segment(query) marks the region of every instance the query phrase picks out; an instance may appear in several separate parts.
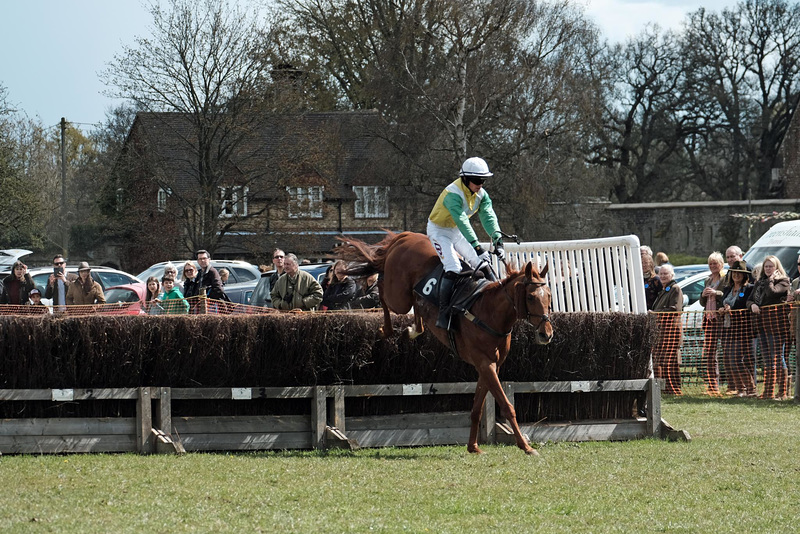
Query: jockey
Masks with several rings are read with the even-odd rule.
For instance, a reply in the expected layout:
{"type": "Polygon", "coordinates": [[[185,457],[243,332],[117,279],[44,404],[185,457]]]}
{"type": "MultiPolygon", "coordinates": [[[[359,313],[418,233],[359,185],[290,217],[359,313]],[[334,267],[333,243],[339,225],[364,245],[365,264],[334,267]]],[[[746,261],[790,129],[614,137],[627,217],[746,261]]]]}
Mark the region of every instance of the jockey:
{"type": "Polygon", "coordinates": [[[471,216],[478,212],[484,230],[490,236],[499,259],[503,260],[505,256],[500,230],[490,197],[482,187],[486,179],[493,176],[484,160],[476,156],[465,160],[459,173],[460,177],[446,187],[438,198],[429,216],[427,227],[427,234],[444,266],[444,271],[439,288],[439,315],[435,326],[445,329],[449,329],[450,315],[449,309],[456,277],[461,270],[459,254],[466,260],[473,269],[480,269],[489,280],[497,280],[489,264],[489,253],[480,246],[478,239],[469,221],[471,216]]]}

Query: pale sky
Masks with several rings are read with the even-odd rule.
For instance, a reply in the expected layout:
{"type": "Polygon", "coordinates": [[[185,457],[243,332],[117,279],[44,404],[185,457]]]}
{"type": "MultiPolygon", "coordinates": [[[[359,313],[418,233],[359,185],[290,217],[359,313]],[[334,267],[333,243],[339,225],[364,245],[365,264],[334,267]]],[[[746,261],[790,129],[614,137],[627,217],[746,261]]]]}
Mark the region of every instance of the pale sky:
{"type": "MultiPolygon", "coordinates": [[[[45,125],[56,125],[62,117],[86,130],[104,120],[105,112],[118,103],[102,94],[105,88],[98,75],[121,49],[123,43],[132,45],[134,36],[147,36],[150,17],[140,0],[0,0],[0,84],[7,88],[10,102],[31,117],[39,117],[45,125]]],[[[575,0],[586,7],[587,13],[599,26],[610,41],[622,41],[640,31],[649,22],[656,22],[663,27],[678,29],[686,13],[702,7],[714,12],[737,3],[733,0],[575,0]]]]}

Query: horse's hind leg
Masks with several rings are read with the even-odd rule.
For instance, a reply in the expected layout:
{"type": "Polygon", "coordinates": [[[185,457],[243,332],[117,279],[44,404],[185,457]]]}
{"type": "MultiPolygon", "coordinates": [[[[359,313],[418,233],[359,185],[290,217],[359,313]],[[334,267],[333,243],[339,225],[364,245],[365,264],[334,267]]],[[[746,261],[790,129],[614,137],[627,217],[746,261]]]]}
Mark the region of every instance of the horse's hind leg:
{"type": "Polygon", "coordinates": [[[390,338],[393,334],[393,329],[391,321],[390,312],[384,298],[384,293],[383,280],[381,279],[378,284],[379,290],[379,299],[383,310],[384,316],[384,324],[382,328],[380,328],[380,333],[383,338],[386,339],[390,338]]]}
{"type": "Polygon", "coordinates": [[[511,427],[514,434],[517,446],[527,454],[532,455],[539,455],[535,449],[531,448],[527,440],[522,434],[517,421],[514,407],[506,396],[498,377],[497,372],[496,363],[487,361],[478,369],[481,379],[486,381],[489,390],[500,407],[501,413],[511,427]]]}
{"type": "Polygon", "coordinates": [[[469,440],[467,446],[470,453],[482,454],[481,450],[478,446],[478,436],[479,428],[486,396],[489,390],[484,380],[479,376],[475,392],[471,414],[470,415],[471,423],[469,440]]]}

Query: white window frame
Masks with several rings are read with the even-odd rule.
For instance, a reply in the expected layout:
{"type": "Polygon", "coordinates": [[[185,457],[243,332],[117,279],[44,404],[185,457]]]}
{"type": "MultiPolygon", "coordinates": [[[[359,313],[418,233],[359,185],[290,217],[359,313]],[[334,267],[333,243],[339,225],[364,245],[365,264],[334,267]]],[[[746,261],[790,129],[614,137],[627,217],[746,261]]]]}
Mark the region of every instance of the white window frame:
{"type": "Polygon", "coordinates": [[[121,212],[123,208],[124,199],[125,195],[125,190],[122,188],[117,188],[115,192],[115,196],[116,210],[117,212],[121,212]]]}
{"type": "Polygon", "coordinates": [[[389,186],[353,186],[352,189],[357,198],[355,202],[354,213],[354,218],[389,218],[389,205],[388,201],[389,193],[389,186]]]}
{"type": "Polygon", "coordinates": [[[163,213],[166,211],[167,198],[171,193],[171,189],[167,188],[159,187],[157,194],[157,208],[158,212],[163,213]]]}
{"type": "Polygon", "coordinates": [[[289,197],[288,208],[288,216],[293,219],[304,218],[323,218],[323,204],[324,186],[311,186],[307,187],[285,187],[289,197]]]}
{"type": "Polygon", "coordinates": [[[248,202],[249,186],[219,186],[218,189],[221,202],[219,217],[223,218],[244,217],[248,215],[248,202]]]}

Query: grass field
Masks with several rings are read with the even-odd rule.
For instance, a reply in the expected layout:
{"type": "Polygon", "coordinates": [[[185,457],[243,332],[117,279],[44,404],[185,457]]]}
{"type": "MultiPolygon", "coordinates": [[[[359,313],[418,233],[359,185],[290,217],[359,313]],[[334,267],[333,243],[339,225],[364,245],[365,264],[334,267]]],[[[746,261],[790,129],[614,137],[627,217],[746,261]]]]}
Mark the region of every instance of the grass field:
{"type": "Polygon", "coordinates": [[[663,417],[677,428],[687,430],[694,440],[688,444],[649,440],[621,443],[541,444],[539,458],[528,457],[514,447],[486,446],[484,456],[467,455],[464,447],[362,450],[355,452],[293,452],[245,454],[189,454],[181,457],[124,455],[0,456],[0,529],[4,532],[243,532],[518,532],[757,532],[770,533],[797,532],[799,523],[796,486],[800,477],[800,407],[792,402],[771,402],[748,399],[714,399],[687,396],[663,400],[663,417]]]}

